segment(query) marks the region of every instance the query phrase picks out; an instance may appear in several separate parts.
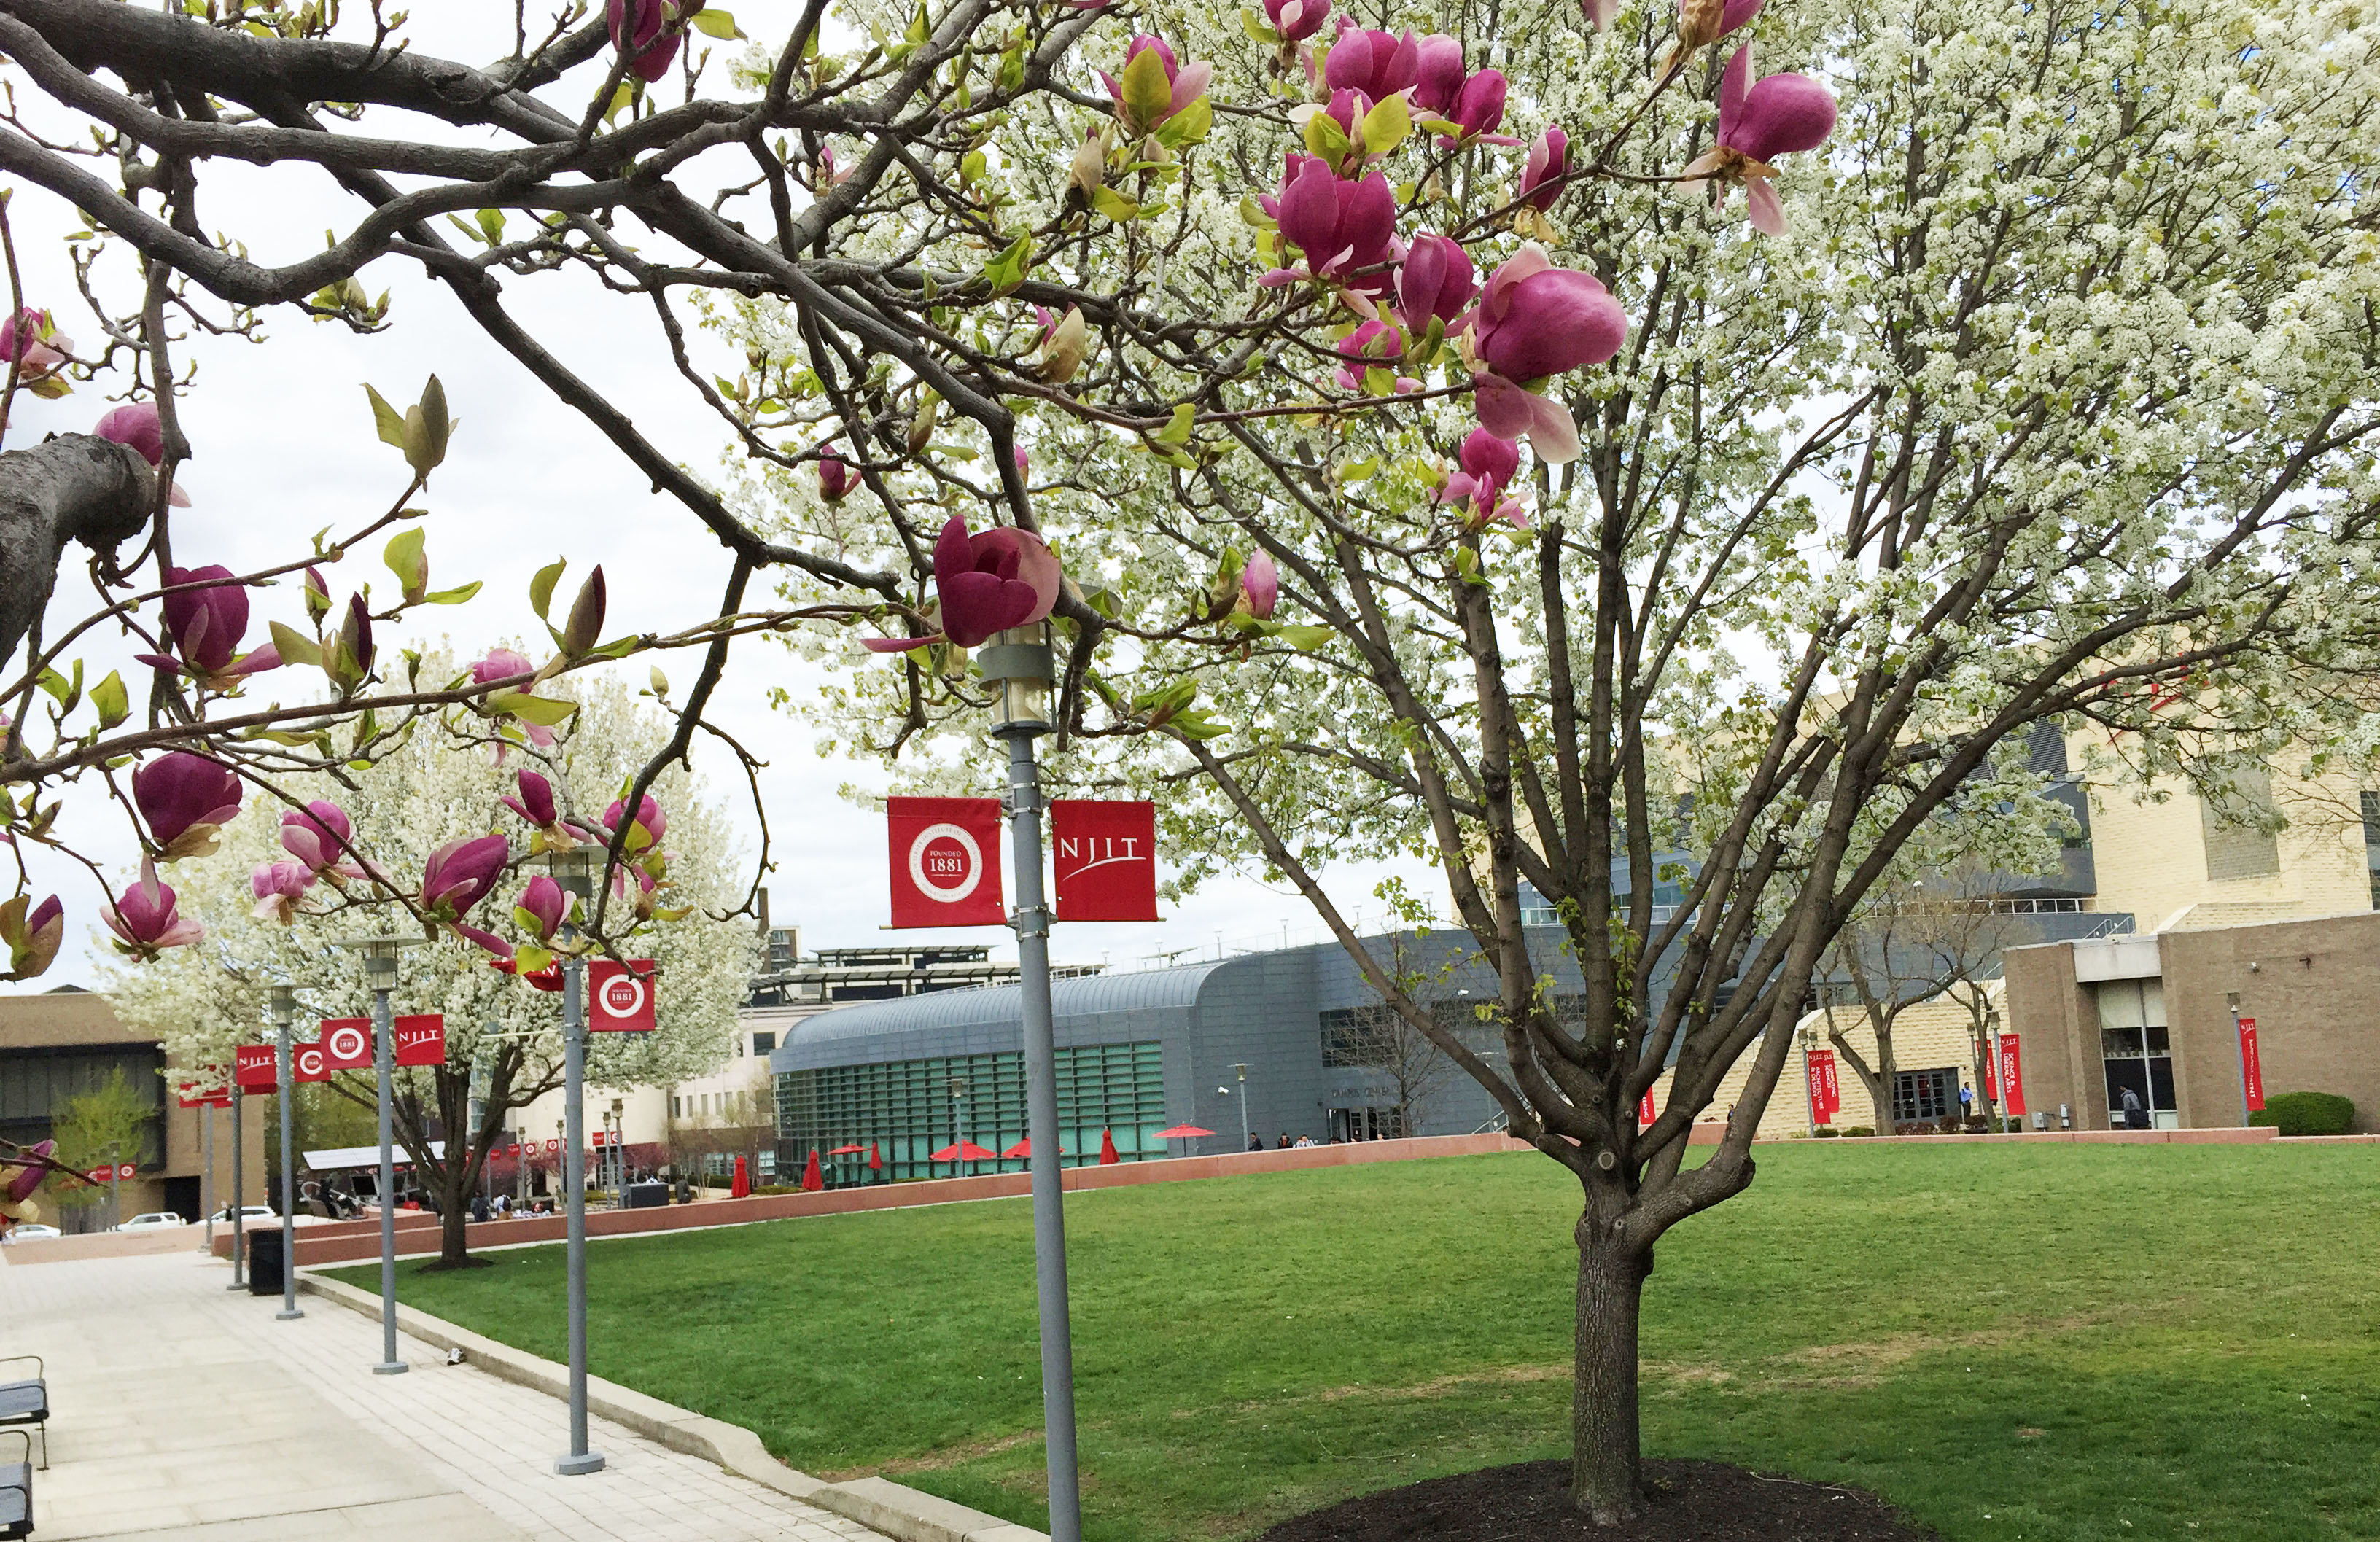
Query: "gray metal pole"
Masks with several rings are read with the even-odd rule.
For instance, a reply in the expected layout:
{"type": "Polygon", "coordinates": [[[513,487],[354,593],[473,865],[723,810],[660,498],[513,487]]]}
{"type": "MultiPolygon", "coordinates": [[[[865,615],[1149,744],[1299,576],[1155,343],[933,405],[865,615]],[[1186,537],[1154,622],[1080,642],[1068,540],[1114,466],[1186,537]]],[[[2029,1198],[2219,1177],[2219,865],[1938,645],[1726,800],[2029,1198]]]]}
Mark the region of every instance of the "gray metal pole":
{"type": "Polygon", "coordinates": [[[371,1368],[376,1376],[407,1373],[409,1366],[398,1358],[396,1338],[395,1239],[395,1172],[393,1156],[394,1047],[390,988],[381,987],[374,991],[375,1059],[377,1077],[378,1176],[382,1242],[381,1281],[383,1358],[371,1368]]]}
{"type": "Polygon", "coordinates": [[[564,963],[565,1103],[563,1170],[566,1215],[566,1236],[569,1452],[554,1461],[554,1471],[565,1475],[579,1475],[603,1470],[604,1455],[589,1449],[587,1390],[587,1338],[586,1239],[583,1099],[584,1038],[584,962],[573,956],[564,963]]]}
{"type": "Polygon", "coordinates": [[[280,1023],[277,1046],[282,1183],[282,1269],[284,1280],[284,1304],[275,1320],[295,1320],[306,1315],[295,1305],[294,1237],[293,1099],[295,1084],[292,1062],[291,1024],[280,1023]]]}
{"type": "Polygon", "coordinates": [[[244,1263],[242,1252],[243,1232],[241,1207],[244,1191],[242,1162],[244,1144],[241,1116],[245,1095],[237,1087],[236,1073],[232,1101],[233,1183],[229,1212],[231,1217],[232,1233],[230,1252],[234,1277],[225,1289],[236,1292],[244,1288],[243,1272],[244,1263]]]}
{"type": "Polygon", "coordinates": [[[1237,1093],[1243,1127],[1242,1148],[1244,1152],[1251,1148],[1253,1145],[1247,1098],[1246,1065],[1241,1064],[1234,1067],[1237,1074],[1237,1093]]]}
{"type": "Polygon", "coordinates": [[[211,1101],[204,1106],[202,1130],[202,1208],[205,1219],[201,1251],[211,1256],[215,1208],[213,1178],[214,1172],[214,1149],[213,1145],[214,1106],[211,1101]]]}
{"type": "Polygon", "coordinates": [[[1043,891],[1040,796],[1030,734],[1017,733],[1009,737],[1012,853],[1019,899],[1013,922],[1018,940],[1022,983],[1024,1058],[1026,1071],[1051,1542],[1081,1542],[1075,1419],[1054,1042],[1048,949],[1050,919],[1043,891]]]}

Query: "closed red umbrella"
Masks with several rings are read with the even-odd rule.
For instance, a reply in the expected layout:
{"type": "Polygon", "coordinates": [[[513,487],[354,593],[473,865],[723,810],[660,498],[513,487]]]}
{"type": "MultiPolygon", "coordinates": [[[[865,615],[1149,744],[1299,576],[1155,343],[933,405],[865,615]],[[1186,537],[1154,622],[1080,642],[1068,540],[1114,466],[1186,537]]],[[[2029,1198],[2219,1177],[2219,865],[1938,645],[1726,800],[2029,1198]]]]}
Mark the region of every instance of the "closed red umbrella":
{"type": "Polygon", "coordinates": [[[735,1160],[731,1189],[731,1198],[749,1196],[750,1191],[745,1158],[739,1155],[735,1160]]]}
{"type": "Polygon", "coordinates": [[[868,1149],[868,1166],[871,1172],[881,1172],[884,1165],[876,1143],[870,1143],[868,1149]]]}
{"type": "Polygon", "coordinates": [[[1112,1137],[1111,1130],[1103,1129],[1099,1165],[1117,1165],[1121,1159],[1112,1137]]]}
{"type": "Polygon", "coordinates": [[[807,1192],[819,1192],[824,1190],[824,1184],[818,1153],[814,1147],[808,1155],[801,1184],[802,1189],[807,1192]]]}

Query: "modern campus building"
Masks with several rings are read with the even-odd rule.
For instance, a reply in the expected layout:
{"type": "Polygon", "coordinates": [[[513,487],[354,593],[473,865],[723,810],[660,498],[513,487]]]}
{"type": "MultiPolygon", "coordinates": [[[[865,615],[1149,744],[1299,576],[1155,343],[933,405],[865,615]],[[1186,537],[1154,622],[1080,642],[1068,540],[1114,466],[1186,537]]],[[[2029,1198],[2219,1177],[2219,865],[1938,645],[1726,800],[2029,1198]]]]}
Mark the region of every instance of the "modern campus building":
{"type": "MultiPolygon", "coordinates": [[[[1473,1132],[1494,1123],[1500,1111],[1483,1090],[1380,1004],[1340,946],[1325,944],[1252,953],[1167,969],[1057,980],[1052,986],[1062,1137],[1069,1163],[1097,1160],[1105,1137],[1124,1160],[1243,1148],[1249,1138],[1354,1139],[1473,1132]],[[1168,1141],[1160,1132],[1186,1124],[1214,1131],[1210,1137],[1168,1141]]],[[[961,1139],[1001,1154],[1026,1138],[1020,988],[1011,985],[902,998],[826,1011],[797,1023],[773,1053],[781,1170],[817,1151],[829,1171],[861,1179],[866,1158],[829,1154],[849,1144],[875,1148],[885,1180],[950,1173],[929,1157],[961,1139]]],[[[1392,968],[1427,976],[1433,1012],[1484,1050],[1500,1052],[1500,1031],[1475,1021],[1474,1003],[1495,999],[1494,976],[1476,963],[1467,933],[1439,931],[1374,938],[1368,946],[1392,968]]],[[[1558,935],[1540,931],[1544,957],[1560,959],[1558,935]]],[[[1023,1169],[1022,1157],[978,1166],[981,1171],[1023,1169]]]]}
{"type": "MultiPolygon", "coordinates": [[[[128,1087],[154,1111],[124,1159],[134,1163],[135,1177],[120,1182],[115,1205],[119,1219],[149,1211],[174,1210],[193,1220],[201,1216],[207,1120],[213,1120],[214,1203],[231,1203],[234,1168],[231,1115],[222,1111],[183,1109],[172,1095],[166,1057],[155,1038],[136,1032],[119,1022],[105,997],[68,984],[42,993],[0,997],[0,1138],[29,1146],[52,1137],[71,1099],[102,1087],[120,1071],[128,1087]]],[[[266,1203],[263,1099],[252,1099],[241,1130],[242,1202],[266,1203]]],[[[108,1225],[104,1202],[42,1219],[72,1232],[108,1225]]]]}

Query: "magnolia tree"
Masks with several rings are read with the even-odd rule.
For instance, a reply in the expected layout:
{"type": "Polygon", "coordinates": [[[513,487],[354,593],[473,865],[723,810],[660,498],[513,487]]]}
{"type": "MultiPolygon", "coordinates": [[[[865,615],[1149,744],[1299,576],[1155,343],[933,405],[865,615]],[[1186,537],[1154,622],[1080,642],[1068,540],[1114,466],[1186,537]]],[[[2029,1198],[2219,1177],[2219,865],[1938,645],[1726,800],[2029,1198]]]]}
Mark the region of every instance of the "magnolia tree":
{"type": "MultiPolygon", "coordinates": [[[[2104,722],[2127,758],[2167,770],[2195,728],[2325,740],[2348,697],[2308,685],[2370,661],[2372,23],[2360,10],[2240,1],[2088,9],[1809,0],[1620,0],[1335,11],[1328,0],[1265,0],[1261,13],[997,0],[806,1],[784,30],[720,57],[738,23],[698,0],[613,0],[601,18],[516,6],[485,67],[409,24],[330,8],[203,1],[152,12],[115,0],[0,0],[0,46],[23,79],[0,168],[72,205],[108,351],[77,357],[37,318],[45,368],[78,383],[112,371],[158,411],[157,455],[75,443],[0,458],[0,495],[30,509],[36,561],[9,569],[11,592],[46,586],[65,541],[146,533],[150,588],[175,583],[163,492],[188,449],[176,430],[165,314],[236,330],[258,307],[297,306],[358,329],[403,324],[359,276],[374,263],[419,265],[496,345],[721,541],[728,561],[722,615],[620,650],[679,643],[707,649],[669,743],[638,773],[685,755],[736,634],[863,618],[889,658],[813,702],[836,739],[898,753],[980,708],[966,653],[1002,629],[1054,618],[1064,635],[1061,772],[1076,783],[1170,788],[1168,818],[1193,882],[1216,864],[1267,863],[1308,894],[1391,1006],[1502,1103],[1514,1130],[1580,1183],[1575,1493],[1603,1521],[1640,1507],[1635,1327],[1656,1244],[1669,1227],[1739,1191],[1791,1025],[1835,934],[1913,836],[1990,765],[1996,746],[2045,719],[2104,722]],[[1329,857],[1420,852],[1443,868],[1455,918],[1501,977],[1500,1053],[1451,1033],[1359,946],[1315,871],[1329,857]],[[506,286],[569,281],[657,330],[681,385],[716,414],[738,474],[724,493],[685,468],[506,306],[506,286]],[[353,200],[326,249],[318,220],[219,233],[200,222],[198,190],[214,164],[246,161],[353,200]],[[1558,1021],[1521,883],[1560,915],[1585,1000],[1558,1021]],[[1682,1165],[1689,1123],[1748,1056],[1749,1082],[1725,1145],[1682,1165]],[[1640,1131],[1639,1094],[1675,1068],[1670,1106],[1640,1131]],[[760,571],[783,584],[784,605],[747,611],[760,571]],[[1655,886],[1675,868],[1686,903],[1657,912],[1655,886]]],[[[298,729],[226,716],[186,672],[152,690],[146,738],[61,731],[56,748],[10,763],[12,782],[94,773],[127,756],[193,741],[249,776],[253,726],[300,735],[296,770],[386,753],[397,712],[502,713],[528,674],[412,684],[369,717],[358,674],[298,729]]],[[[440,873],[403,902],[440,925],[478,878],[440,873]]],[[[382,430],[413,452],[443,439],[445,411],[429,398],[382,430]]],[[[345,620],[282,650],[344,680],[345,620]]],[[[601,651],[600,625],[560,626],[545,678],[601,651]]],[[[795,633],[796,646],[844,656],[847,634],[795,633]]]]}
{"type": "MultiPolygon", "coordinates": [[[[323,795],[287,813],[259,804],[228,822],[212,855],[183,863],[177,914],[201,936],[142,966],[128,963],[103,985],[123,1020],[153,1033],[181,1064],[226,1063],[234,1045],[255,1040],[267,986],[294,982],[310,1015],[368,1016],[373,1004],[358,952],[337,946],[373,905],[369,874],[424,871],[426,888],[449,904],[486,881],[485,903],[463,905],[455,940],[404,955],[395,1010],[441,1012],[447,1022],[445,1063],[396,1072],[395,1132],[425,1187],[443,1202],[443,1266],[466,1262],[464,1220],[491,1149],[517,1111],[562,1084],[561,1014],[552,964],[565,903],[552,877],[498,878],[507,852],[599,842],[622,820],[621,776],[669,734],[668,720],[616,685],[589,678],[571,733],[554,743],[504,749],[425,733],[345,782],[289,788],[323,795]],[[326,846],[323,830],[354,832],[346,856],[326,846]]],[[[684,1080],[717,1070],[732,1054],[735,1018],[756,959],[753,931],[735,925],[662,925],[625,944],[662,969],[660,1027],[651,1034],[590,1034],[587,1075],[594,1085],[622,1087],[684,1080]]],[[[731,835],[718,809],[696,798],[687,774],[673,770],[647,799],[644,824],[669,856],[658,881],[644,868],[621,869],[619,899],[645,914],[735,908],[744,897],[731,835]]],[[[369,1108],[377,1100],[372,1072],[334,1073],[332,1089],[369,1108]]]]}

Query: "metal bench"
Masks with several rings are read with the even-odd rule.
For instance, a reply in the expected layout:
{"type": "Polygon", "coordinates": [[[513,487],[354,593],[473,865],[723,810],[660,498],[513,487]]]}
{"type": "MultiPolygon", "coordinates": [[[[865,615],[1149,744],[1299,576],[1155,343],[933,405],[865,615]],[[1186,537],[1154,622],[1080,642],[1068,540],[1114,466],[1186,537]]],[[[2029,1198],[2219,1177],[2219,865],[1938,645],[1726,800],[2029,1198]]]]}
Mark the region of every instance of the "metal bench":
{"type": "MultiPolygon", "coordinates": [[[[37,1373],[33,1378],[0,1381],[0,1426],[34,1426],[42,1435],[42,1470],[47,1469],[46,1424],[50,1412],[46,1394],[45,1366],[39,1355],[0,1356],[0,1366],[31,1362],[37,1373]]],[[[27,1436],[29,1461],[30,1452],[30,1436],[27,1436]]]]}
{"type": "Polygon", "coordinates": [[[14,1463],[0,1462],[0,1542],[13,1542],[32,1534],[32,1489],[31,1437],[24,1429],[0,1431],[16,1434],[24,1441],[24,1461],[14,1463]]]}

